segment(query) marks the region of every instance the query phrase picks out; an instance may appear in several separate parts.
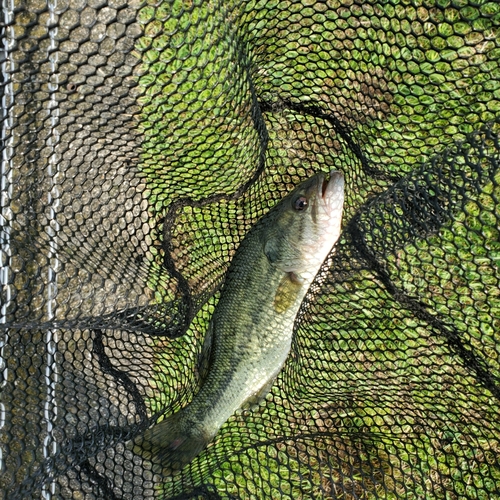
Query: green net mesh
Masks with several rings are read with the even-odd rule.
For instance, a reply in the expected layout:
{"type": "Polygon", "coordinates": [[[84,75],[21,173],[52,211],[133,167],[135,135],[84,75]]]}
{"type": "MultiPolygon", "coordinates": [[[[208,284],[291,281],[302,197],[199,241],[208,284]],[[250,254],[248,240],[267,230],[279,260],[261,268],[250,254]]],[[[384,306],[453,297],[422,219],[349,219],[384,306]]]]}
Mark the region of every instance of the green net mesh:
{"type": "Polygon", "coordinates": [[[486,499],[500,497],[500,233],[500,3],[480,0],[301,1],[2,0],[2,16],[0,325],[0,499],[125,499],[157,498],[328,499],[486,499]],[[287,193],[314,172],[343,171],[346,190],[342,237],[307,294],[296,320],[291,352],[266,401],[254,410],[236,414],[225,423],[210,446],[177,475],[162,476],[125,445],[160,416],[180,410],[199,389],[202,343],[231,258],[249,228],[287,193]]]}

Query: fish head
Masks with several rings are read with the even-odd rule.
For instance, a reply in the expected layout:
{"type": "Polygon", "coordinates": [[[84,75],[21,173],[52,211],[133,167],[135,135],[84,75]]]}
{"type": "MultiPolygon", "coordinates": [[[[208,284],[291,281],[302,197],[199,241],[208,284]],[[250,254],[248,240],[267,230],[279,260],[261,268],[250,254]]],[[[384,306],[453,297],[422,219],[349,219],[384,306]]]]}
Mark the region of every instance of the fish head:
{"type": "Polygon", "coordinates": [[[344,178],[342,173],[338,171],[331,171],[329,177],[323,173],[316,174],[300,184],[276,206],[271,210],[268,228],[264,229],[262,237],[264,248],[264,252],[270,263],[286,273],[299,282],[312,280],[334,245],[340,236],[344,197],[344,178]]]}

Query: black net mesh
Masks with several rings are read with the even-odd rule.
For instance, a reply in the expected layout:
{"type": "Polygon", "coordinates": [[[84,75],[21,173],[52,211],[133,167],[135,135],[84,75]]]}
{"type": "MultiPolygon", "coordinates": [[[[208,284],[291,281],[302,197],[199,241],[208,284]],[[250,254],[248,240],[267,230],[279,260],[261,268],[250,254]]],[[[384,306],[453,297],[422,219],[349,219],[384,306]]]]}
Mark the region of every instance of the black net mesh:
{"type": "Polygon", "coordinates": [[[336,498],[500,499],[500,273],[500,141],[500,3],[484,0],[296,1],[2,0],[2,118],[0,297],[0,497],[8,499],[273,498],[336,498]],[[225,423],[210,446],[177,475],[162,476],[126,445],[159,415],[175,412],[192,398],[200,386],[203,339],[231,258],[248,229],[293,187],[314,173],[335,168],[345,173],[346,197],[342,237],[307,294],[296,321],[291,352],[266,401],[254,410],[236,414],[225,423]]]}

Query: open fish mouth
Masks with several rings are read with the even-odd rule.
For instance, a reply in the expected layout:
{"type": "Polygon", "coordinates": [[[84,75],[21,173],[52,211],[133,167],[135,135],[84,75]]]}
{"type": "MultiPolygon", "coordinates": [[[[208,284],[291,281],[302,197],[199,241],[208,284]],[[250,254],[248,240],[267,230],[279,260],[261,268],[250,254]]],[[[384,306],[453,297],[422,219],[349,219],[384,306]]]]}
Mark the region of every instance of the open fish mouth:
{"type": "Polygon", "coordinates": [[[335,196],[343,192],[344,182],[344,178],[342,172],[334,170],[332,170],[329,175],[329,179],[327,176],[324,176],[321,185],[321,198],[327,202],[335,198],[335,196]]]}
{"type": "Polygon", "coordinates": [[[323,179],[322,186],[322,190],[321,188],[322,193],[321,194],[322,198],[324,198],[328,184],[329,184],[329,182],[326,176],[323,179]]]}

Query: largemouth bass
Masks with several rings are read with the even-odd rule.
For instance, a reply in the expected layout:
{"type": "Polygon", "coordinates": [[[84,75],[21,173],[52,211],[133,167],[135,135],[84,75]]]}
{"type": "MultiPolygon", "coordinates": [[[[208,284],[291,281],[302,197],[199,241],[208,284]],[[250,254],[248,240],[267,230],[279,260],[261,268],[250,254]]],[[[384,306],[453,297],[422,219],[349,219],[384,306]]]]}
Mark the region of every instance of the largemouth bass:
{"type": "Polygon", "coordinates": [[[344,179],[340,172],[332,171],[329,180],[320,172],[299,185],[264,216],[248,233],[237,250],[231,263],[207,335],[213,336],[208,370],[199,391],[187,406],[150,428],[134,442],[134,450],[153,462],[155,469],[169,473],[182,468],[193,460],[213,439],[223,424],[239,409],[255,405],[265,398],[282,367],[290,351],[294,321],[304,296],[323,262],[339,237],[344,197],[344,179]]]}

